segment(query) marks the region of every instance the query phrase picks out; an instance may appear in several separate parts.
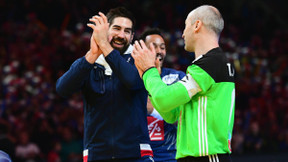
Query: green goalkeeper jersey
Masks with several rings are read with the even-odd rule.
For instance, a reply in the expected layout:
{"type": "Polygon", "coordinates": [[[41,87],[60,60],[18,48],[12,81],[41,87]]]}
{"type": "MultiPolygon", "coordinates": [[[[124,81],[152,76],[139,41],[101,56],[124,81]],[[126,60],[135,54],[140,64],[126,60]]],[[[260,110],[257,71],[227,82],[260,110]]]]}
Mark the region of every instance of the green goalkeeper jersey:
{"type": "Polygon", "coordinates": [[[166,122],[171,123],[178,121],[177,140],[177,148],[176,159],[182,158],[188,156],[193,156],[195,157],[219,154],[231,153],[231,142],[234,119],[235,99],[235,94],[234,71],[233,67],[229,62],[220,48],[215,48],[193,61],[192,65],[187,68],[187,75],[181,80],[169,86],[162,82],[158,72],[156,68],[152,68],[145,72],[143,76],[143,80],[153,105],[159,112],[166,122]]]}

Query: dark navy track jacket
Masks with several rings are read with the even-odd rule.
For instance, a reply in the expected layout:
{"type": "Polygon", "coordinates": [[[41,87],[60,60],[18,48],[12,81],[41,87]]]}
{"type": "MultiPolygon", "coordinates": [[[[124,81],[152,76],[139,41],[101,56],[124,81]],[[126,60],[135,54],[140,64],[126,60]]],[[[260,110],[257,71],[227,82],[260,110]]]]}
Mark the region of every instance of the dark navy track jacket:
{"type": "Polygon", "coordinates": [[[140,157],[152,153],[149,143],[149,138],[147,124],[147,111],[146,107],[147,103],[147,93],[143,83],[134,64],[134,61],[130,54],[121,55],[117,50],[114,50],[105,58],[113,71],[111,76],[105,75],[103,66],[99,64],[95,63],[93,65],[86,61],[85,57],[80,58],[74,62],[66,73],[57,80],[56,87],[57,92],[62,96],[68,97],[73,93],[79,90],[82,92],[84,107],[84,156],[88,156],[88,160],[97,160],[140,157]]]}

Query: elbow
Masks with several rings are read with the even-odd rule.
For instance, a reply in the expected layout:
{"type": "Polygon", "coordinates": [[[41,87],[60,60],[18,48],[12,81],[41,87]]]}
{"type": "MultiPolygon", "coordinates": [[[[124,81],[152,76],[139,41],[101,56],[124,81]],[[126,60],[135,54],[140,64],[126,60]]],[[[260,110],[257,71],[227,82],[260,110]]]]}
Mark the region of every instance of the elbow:
{"type": "Polygon", "coordinates": [[[56,90],[57,94],[58,94],[63,97],[64,95],[65,97],[64,92],[61,87],[56,85],[56,90]]]}
{"type": "Polygon", "coordinates": [[[58,94],[63,97],[67,97],[68,95],[64,89],[64,88],[57,80],[56,86],[56,90],[57,94],[58,94]]]}
{"type": "Polygon", "coordinates": [[[161,112],[166,113],[170,111],[172,111],[170,110],[174,108],[170,106],[172,106],[172,105],[168,103],[171,103],[163,98],[164,97],[159,96],[155,96],[154,100],[155,106],[156,106],[158,111],[161,112]]]}
{"type": "Polygon", "coordinates": [[[57,84],[56,86],[56,90],[57,94],[60,94],[60,96],[63,92],[60,86],[57,84]]]}

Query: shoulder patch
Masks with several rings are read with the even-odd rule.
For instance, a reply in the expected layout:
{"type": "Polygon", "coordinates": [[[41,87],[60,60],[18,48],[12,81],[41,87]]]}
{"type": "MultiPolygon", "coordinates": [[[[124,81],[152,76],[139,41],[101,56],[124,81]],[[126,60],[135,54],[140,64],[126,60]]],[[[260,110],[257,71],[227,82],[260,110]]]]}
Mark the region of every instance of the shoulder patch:
{"type": "Polygon", "coordinates": [[[215,81],[216,82],[234,82],[234,74],[235,72],[233,64],[228,62],[227,58],[225,57],[224,53],[212,53],[208,55],[205,55],[200,59],[193,63],[198,66],[208,73],[215,81]]]}

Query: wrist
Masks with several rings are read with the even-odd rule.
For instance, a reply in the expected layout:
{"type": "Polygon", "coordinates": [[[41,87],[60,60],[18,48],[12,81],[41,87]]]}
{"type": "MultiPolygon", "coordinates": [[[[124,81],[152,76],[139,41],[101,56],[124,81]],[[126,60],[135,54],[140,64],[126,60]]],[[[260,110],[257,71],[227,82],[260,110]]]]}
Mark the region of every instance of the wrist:
{"type": "Polygon", "coordinates": [[[149,70],[153,68],[157,68],[154,66],[152,66],[143,71],[142,76],[143,79],[144,74],[149,70]]]}
{"type": "Polygon", "coordinates": [[[92,54],[91,50],[90,50],[86,53],[85,57],[86,61],[90,63],[90,64],[94,64],[96,60],[98,57],[94,57],[96,56],[92,54]]]}
{"type": "Polygon", "coordinates": [[[151,69],[147,69],[145,72],[144,74],[143,72],[142,78],[144,82],[145,85],[146,80],[151,76],[155,76],[156,75],[160,77],[160,75],[157,69],[158,68],[149,68],[151,69]]]}
{"type": "Polygon", "coordinates": [[[108,55],[113,51],[113,47],[111,45],[108,41],[101,41],[101,43],[99,43],[99,47],[103,53],[105,57],[108,55]]]}

